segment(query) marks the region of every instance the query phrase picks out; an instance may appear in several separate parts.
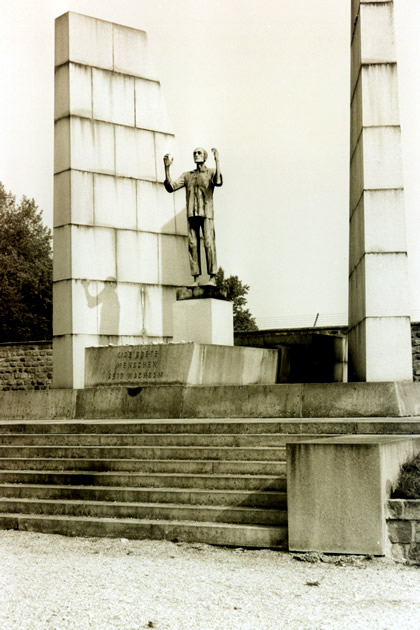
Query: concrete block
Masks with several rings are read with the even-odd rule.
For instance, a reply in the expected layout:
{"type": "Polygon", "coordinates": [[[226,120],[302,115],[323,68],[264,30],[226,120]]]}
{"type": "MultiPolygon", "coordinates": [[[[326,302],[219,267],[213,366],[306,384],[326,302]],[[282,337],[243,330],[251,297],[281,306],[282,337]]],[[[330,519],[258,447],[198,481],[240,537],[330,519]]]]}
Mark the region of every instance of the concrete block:
{"type": "Polygon", "coordinates": [[[67,224],[71,222],[71,171],[67,170],[55,175],[54,176],[54,227],[58,227],[67,224]]]}
{"type": "Polygon", "coordinates": [[[53,283],[53,336],[60,335],[71,334],[73,329],[72,306],[72,280],[64,280],[53,283]]]}
{"type": "Polygon", "coordinates": [[[350,161],[350,214],[351,216],[360,201],[361,196],[365,187],[364,184],[364,135],[363,131],[359,137],[350,161]]]}
{"type": "Polygon", "coordinates": [[[91,68],[71,63],[56,68],[55,73],[55,120],[71,115],[86,117],[92,117],[92,107],[91,68]]]}
{"type": "Polygon", "coordinates": [[[147,32],[115,24],[113,26],[114,48],[114,71],[148,79],[156,80],[156,72],[150,54],[146,33],[147,32]]]}
{"type": "Polygon", "coordinates": [[[113,70],[112,23],[75,13],[68,12],[56,19],[56,29],[55,66],[60,65],[68,61],[113,70]]]}
{"type": "Polygon", "coordinates": [[[365,266],[366,258],[365,256],[361,258],[359,263],[353,270],[349,279],[349,326],[351,327],[362,320],[366,314],[366,275],[365,266]]]}
{"type": "Polygon", "coordinates": [[[370,381],[412,381],[413,375],[412,371],[411,348],[410,321],[409,317],[382,317],[366,319],[366,378],[370,381]]]}
{"type": "Polygon", "coordinates": [[[186,286],[192,282],[192,278],[189,265],[188,252],[188,247],[187,238],[176,235],[159,234],[159,283],[165,285],[186,286]]]}
{"type": "Polygon", "coordinates": [[[141,79],[136,79],[135,83],[136,127],[144,129],[170,133],[172,130],[165,104],[163,99],[159,82],[141,79]]]}
{"type": "Polygon", "coordinates": [[[86,387],[104,385],[160,385],[164,384],[215,385],[225,383],[230,385],[237,384],[241,385],[248,384],[274,383],[277,372],[277,352],[273,350],[205,345],[188,343],[184,344],[161,344],[117,347],[109,348],[89,348],[86,352],[86,387]]]}
{"type": "Polygon", "coordinates": [[[71,141],[70,134],[70,118],[64,118],[55,122],[54,129],[54,174],[70,169],[70,145],[71,141]]]}
{"type": "Polygon", "coordinates": [[[351,87],[351,96],[353,96],[355,87],[360,77],[361,67],[361,35],[360,20],[358,19],[354,26],[351,44],[351,87]]]}
{"type": "Polygon", "coordinates": [[[363,162],[364,184],[364,189],[378,189],[403,188],[402,160],[401,155],[401,131],[399,127],[372,127],[363,129],[363,162]]]}
{"type": "Polygon", "coordinates": [[[404,194],[403,190],[392,190],[364,191],[364,233],[365,247],[367,252],[405,252],[407,247],[406,240],[404,198],[404,194]]]}
{"type": "Polygon", "coordinates": [[[93,176],[90,172],[70,171],[65,171],[54,176],[54,226],[59,227],[71,223],[89,225],[93,225],[93,176]]]}
{"type": "Polygon", "coordinates": [[[97,172],[107,174],[115,174],[114,138],[114,129],[113,125],[101,122],[97,122],[81,118],[71,117],[71,168],[79,170],[97,172]]]}
{"type": "Polygon", "coordinates": [[[356,83],[351,102],[351,127],[350,150],[350,156],[352,156],[355,148],[363,126],[363,97],[361,75],[359,75],[359,78],[356,83]]]}
{"type": "Polygon", "coordinates": [[[116,132],[115,140],[116,144],[116,174],[119,176],[131,177],[155,181],[156,177],[155,150],[153,132],[117,126],[115,130],[116,132]]]}
{"type": "Polygon", "coordinates": [[[56,389],[64,388],[81,389],[84,387],[84,364],[85,348],[87,347],[100,345],[102,340],[100,336],[96,335],[66,335],[53,338],[53,363],[54,367],[53,374],[53,387],[56,389]]]}
{"type": "Polygon", "coordinates": [[[377,64],[362,67],[361,83],[363,95],[362,116],[363,126],[399,125],[400,121],[398,97],[398,87],[397,64],[377,64]]]}
{"type": "Polygon", "coordinates": [[[350,381],[358,380],[362,381],[366,381],[367,372],[366,365],[367,360],[366,355],[366,319],[356,320],[350,322],[350,315],[349,318],[349,325],[350,327],[348,335],[348,375],[350,381]]]}
{"type": "Polygon", "coordinates": [[[158,235],[153,233],[119,230],[117,233],[117,259],[118,281],[157,284],[159,280],[159,266],[158,235]]]}
{"type": "Polygon", "coordinates": [[[175,142],[175,138],[173,135],[161,133],[154,133],[155,141],[155,148],[156,164],[157,182],[164,182],[165,176],[163,161],[163,156],[168,153],[174,154],[175,142]]]}
{"type": "Polygon", "coordinates": [[[407,316],[409,312],[407,256],[405,253],[369,253],[364,258],[365,266],[366,304],[365,312],[367,317],[382,317],[407,316]]]}
{"type": "Polygon", "coordinates": [[[137,335],[142,335],[143,331],[143,323],[144,293],[143,288],[136,284],[118,283],[117,293],[120,306],[120,318],[118,330],[119,338],[118,343],[122,343],[122,336],[137,335]]]}
{"type": "Polygon", "coordinates": [[[365,252],[365,210],[364,205],[365,193],[364,193],[354,211],[351,215],[350,219],[349,258],[349,270],[350,274],[360,262],[365,252]]]}
{"type": "Polygon", "coordinates": [[[193,299],[189,300],[178,301],[173,304],[173,341],[194,341],[197,343],[223,345],[229,346],[233,345],[233,310],[232,303],[227,301],[212,299],[193,299]]]}
{"type": "Polygon", "coordinates": [[[385,506],[390,490],[398,475],[401,464],[420,448],[419,440],[382,436],[343,436],[336,438],[327,438],[311,441],[287,444],[288,511],[289,550],[384,555],[388,546],[385,516],[385,506]]]}
{"type": "Polygon", "coordinates": [[[137,180],[137,218],[139,229],[147,231],[168,233],[172,234],[176,232],[174,200],[174,196],[167,193],[162,184],[141,180],[137,180]]]}
{"type": "Polygon", "coordinates": [[[116,255],[115,230],[109,228],[105,228],[80,226],[72,226],[71,230],[72,248],[72,277],[75,278],[95,280],[116,280],[116,255]]]}
{"type": "Polygon", "coordinates": [[[53,280],[54,282],[71,278],[71,264],[72,260],[71,243],[71,227],[67,225],[67,226],[58,227],[54,228],[53,236],[55,256],[53,258],[53,280]]]}
{"type": "Polygon", "coordinates": [[[93,90],[93,118],[122,125],[134,126],[135,114],[134,78],[121,75],[93,68],[92,72],[93,90]]]}
{"type": "Polygon", "coordinates": [[[137,225],[136,212],[137,201],[136,198],[136,181],[129,179],[103,175],[94,175],[94,221],[96,226],[106,226],[124,229],[136,229],[137,225]]]}
{"type": "Polygon", "coordinates": [[[165,331],[164,326],[165,320],[163,311],[164,307],[164,288],[160,285],[150,285],[142,287],[142,296],[143,312],[144,316],[143,331],[146,336],[155,337],[170,335],[171,331],[165,331]]]}
{"type": "Polygon", "coordinates": [[[389,2],[387,3],[362,3],[360,7],[361,49],[361,59],[362,63],[385,63],[395,61],[396,57],[393,10],[393,3],[389,2]]]}
{"type": "Polygon", "coordinates": [[[82,280],[73,280],[73,328],[71,332],[74,334],[94,334],[103,333],[103,326],[104,320],[113,319],[114,307],[113,295],[115,294],[115,283],[106,283],[110,290],[105,287],[105,283],[101,283],[96,281],[82,280]]]}

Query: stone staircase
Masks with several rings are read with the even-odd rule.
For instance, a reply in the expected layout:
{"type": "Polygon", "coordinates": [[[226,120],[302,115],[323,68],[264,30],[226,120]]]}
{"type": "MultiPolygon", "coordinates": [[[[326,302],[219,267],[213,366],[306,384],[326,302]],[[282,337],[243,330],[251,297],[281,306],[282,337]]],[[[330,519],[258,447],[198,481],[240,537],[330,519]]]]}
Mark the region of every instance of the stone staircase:
{"type": "MultiPolygon", "coordinates": [[[[285,443],[291,435],[279,432],[279,422],[272,420],[166,421],[162,420],[122,421],[85,421],[3,422],[0,427],[0,528],[70,535],[162,539],[253,547],[287,548],[287,521],[285,443]]],[[[300,439],[306,437],[297,424],[300,439]]]]}

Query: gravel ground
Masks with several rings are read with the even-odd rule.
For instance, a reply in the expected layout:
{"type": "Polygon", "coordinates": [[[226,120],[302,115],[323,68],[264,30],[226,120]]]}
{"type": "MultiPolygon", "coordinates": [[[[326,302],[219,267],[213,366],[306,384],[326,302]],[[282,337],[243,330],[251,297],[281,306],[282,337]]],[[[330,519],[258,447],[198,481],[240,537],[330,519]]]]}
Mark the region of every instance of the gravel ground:
{"type": "Polygon", "coordinates": [[[113,629],[135,630],[146,628],[177,630],[268,630],[272,629],[309,630],[420,630],[420,567],[402,565],[381,559],[341,556],[304,556],[305,562],[283,552],[218,548],[200,544],[184,544],[165,541],[129,541],[125,539],[68,538],[60,536],[0,530],[0,626],[1,630],[86,629],[104,630],[113,629]]]}

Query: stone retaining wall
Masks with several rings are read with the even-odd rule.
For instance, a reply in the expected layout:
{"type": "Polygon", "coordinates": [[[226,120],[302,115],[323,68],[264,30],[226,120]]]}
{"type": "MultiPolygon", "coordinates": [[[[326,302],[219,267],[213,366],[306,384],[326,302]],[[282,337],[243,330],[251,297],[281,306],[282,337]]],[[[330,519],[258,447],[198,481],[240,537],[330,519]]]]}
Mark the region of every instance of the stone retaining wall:
{"type": "Polygon", "coordinates": [[[412,333],[412,342],[413,364],[413,375],[414,381],[420,381],[420,323],[412,323],[411,327],[412,333]]]}
{"type": "Polygon", "coordinates": [[[387,519],[388,533],[390,544],[390,554],[394,559],[401,560],[408,560],[420,565],[420,500],[398,499],[390,499],[387,504],[387,519]]]}
{"type": "Polygon", "coordinates": [[[12,344],[0,344],[0,390],[39,390],[51,388],[52,378],[52,343],[48,341],[42,342],[24,342],[12,344]]]}

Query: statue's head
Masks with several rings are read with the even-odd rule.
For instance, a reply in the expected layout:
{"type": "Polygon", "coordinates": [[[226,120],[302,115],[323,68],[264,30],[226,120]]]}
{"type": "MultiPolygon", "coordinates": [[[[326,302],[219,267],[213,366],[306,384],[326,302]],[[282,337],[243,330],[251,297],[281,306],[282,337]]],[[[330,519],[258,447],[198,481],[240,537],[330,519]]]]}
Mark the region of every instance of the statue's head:
{"type": "Polygon", "coordinates": [[[203,163],[207,160],[208,154],[206,150],[201,147],[198,147],[193,150],[193,157],[194,161],[196,164],[203,163]]]}

